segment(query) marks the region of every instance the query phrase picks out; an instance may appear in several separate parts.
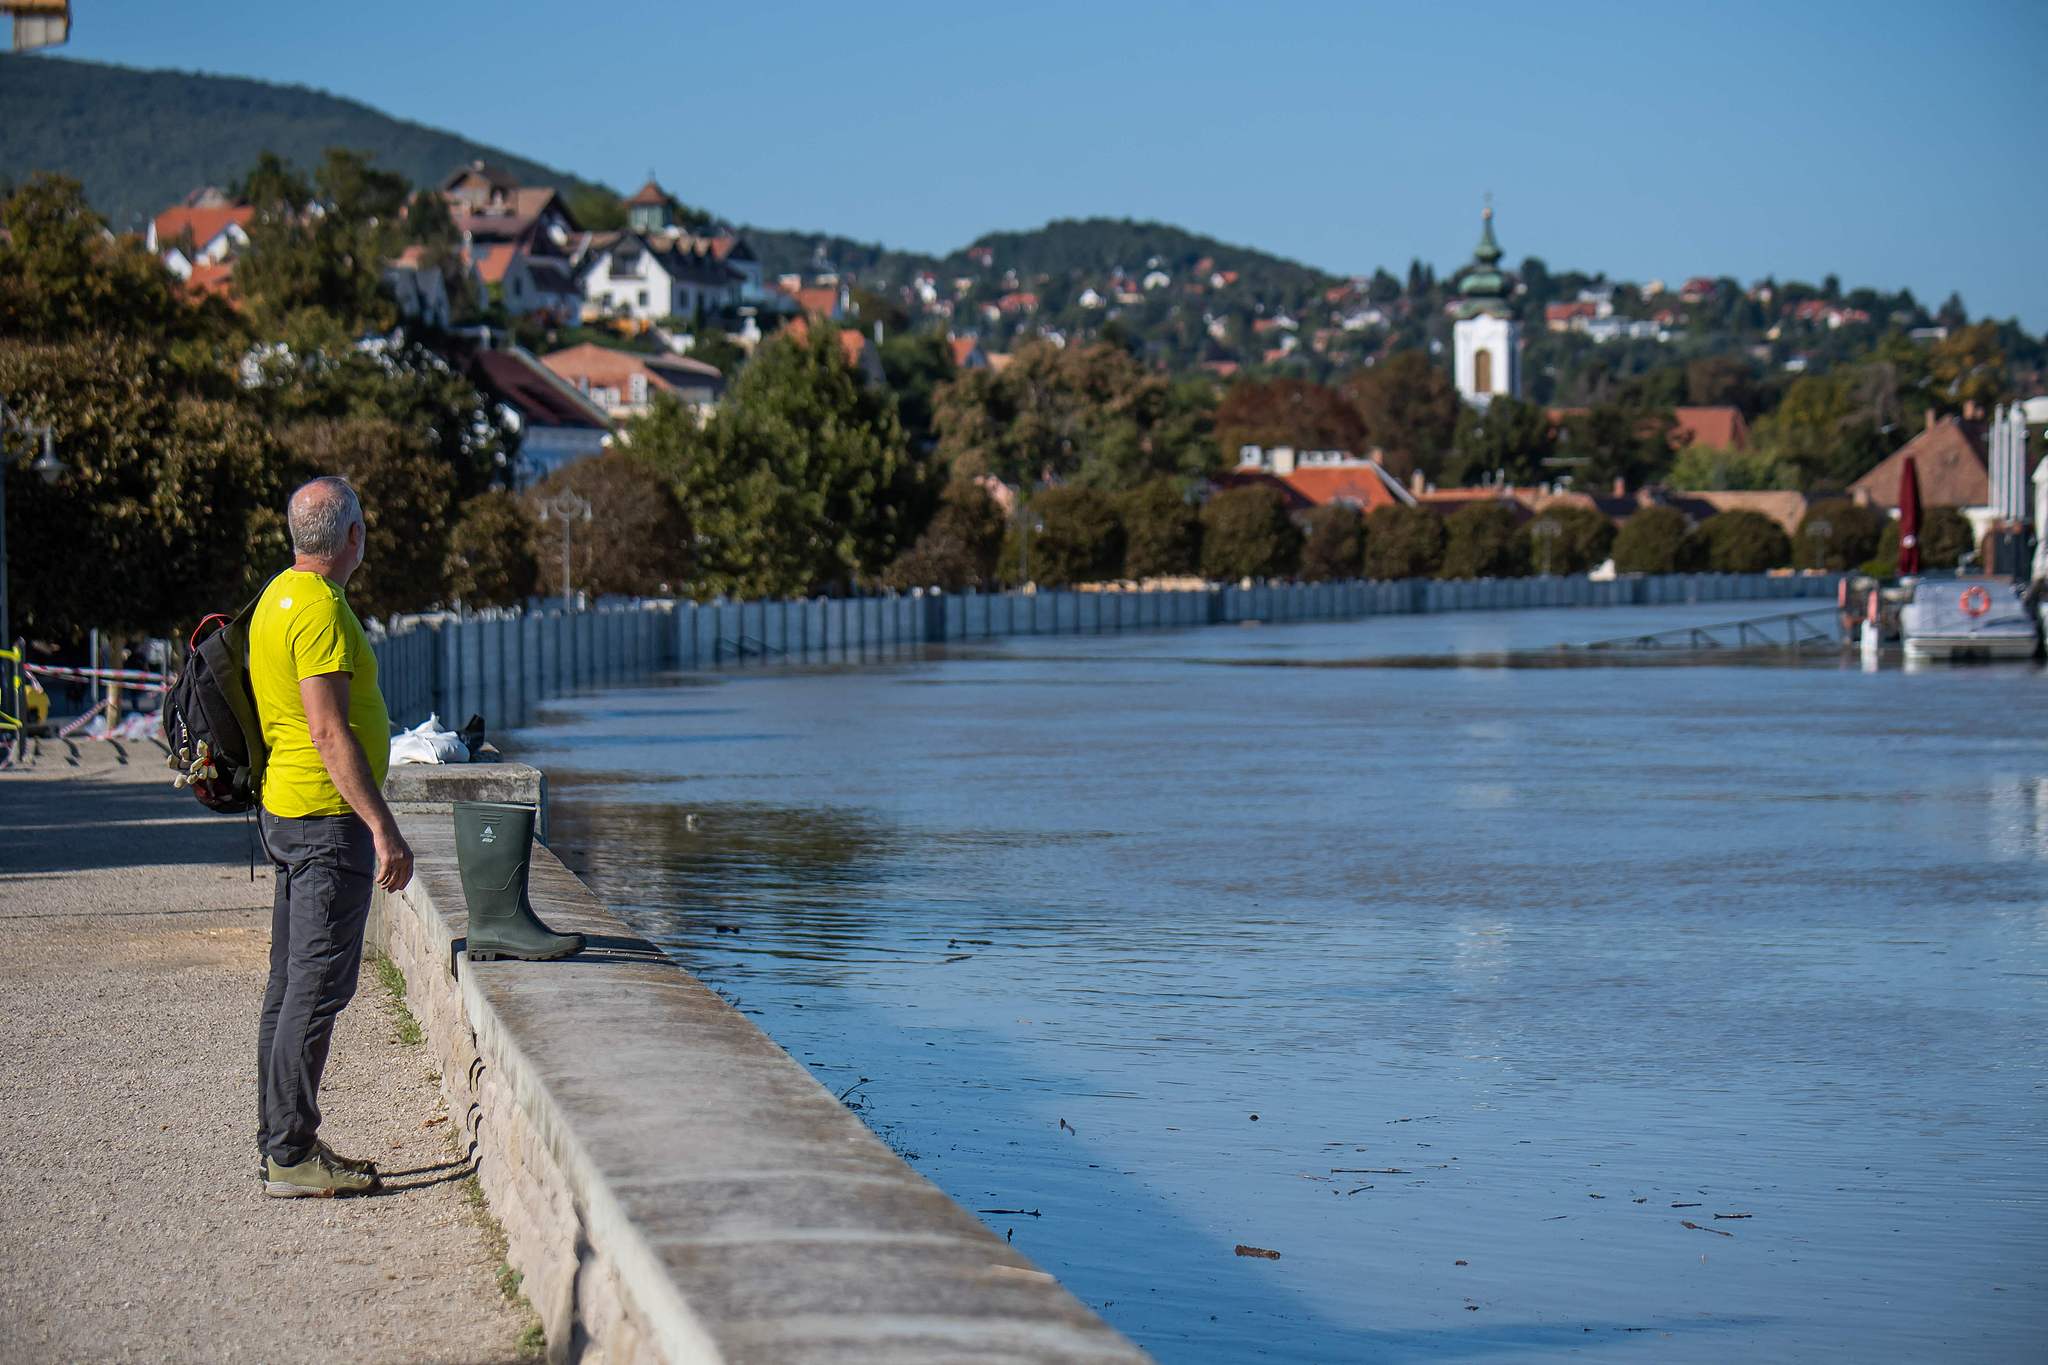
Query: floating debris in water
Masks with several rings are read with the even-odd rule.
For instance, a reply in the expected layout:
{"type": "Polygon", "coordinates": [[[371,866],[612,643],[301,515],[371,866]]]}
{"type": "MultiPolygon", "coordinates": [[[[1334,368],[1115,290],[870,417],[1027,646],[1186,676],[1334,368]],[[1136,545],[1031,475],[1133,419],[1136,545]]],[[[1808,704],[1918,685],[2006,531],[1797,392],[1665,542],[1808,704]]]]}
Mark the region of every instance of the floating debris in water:
{"type": "Polygon", "coordinates": [[[1237,1244],[1234,1250],[1237,1256],[1276,1260],[1281,1258],[1281,1253],[1276,1250],[1255,1247],[1244,1244],[1237,1244]]]}
{"type": "Polygon", "coordinates": [[[1078,1136],[1078,1130],[1068,1123],[1063,1117],[1058,1120],[1060,1130],[1072,1133],[1078,1136]]]}
{"type": "Polygon", "coordinates": [[[1681,1225],[1688,1229],[1708,1232],[1726,1237],[1734,1237],[1732,1233],[1724,1230],[1716,1229],[1695,1223],[1690,1220],[1681,1220],[1681,1225]]]}
{"type": "Polygon", "coordinates": [[[1026,1210],[1019,1208],[987,1208],[975,1210],[977,1213],[1022,1216],[1037,1218],[1042,1216],[1041,1211],[1037,1209],[1026,1210]]]}

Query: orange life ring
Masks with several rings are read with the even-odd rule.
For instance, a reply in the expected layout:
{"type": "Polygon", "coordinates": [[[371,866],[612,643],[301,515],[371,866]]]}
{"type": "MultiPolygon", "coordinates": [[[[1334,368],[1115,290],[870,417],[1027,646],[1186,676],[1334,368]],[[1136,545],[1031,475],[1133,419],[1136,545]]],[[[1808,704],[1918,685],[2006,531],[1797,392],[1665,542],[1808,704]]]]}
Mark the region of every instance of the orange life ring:
{"type": "Polygon", "coordinates": [[[1982,585],[1973,585],[1963,591],[1959,598],[1959,606],[1968,615],[1974,618],[1983,616],[1990,611],[1992,604],[1991,596],[1982,585]]]}

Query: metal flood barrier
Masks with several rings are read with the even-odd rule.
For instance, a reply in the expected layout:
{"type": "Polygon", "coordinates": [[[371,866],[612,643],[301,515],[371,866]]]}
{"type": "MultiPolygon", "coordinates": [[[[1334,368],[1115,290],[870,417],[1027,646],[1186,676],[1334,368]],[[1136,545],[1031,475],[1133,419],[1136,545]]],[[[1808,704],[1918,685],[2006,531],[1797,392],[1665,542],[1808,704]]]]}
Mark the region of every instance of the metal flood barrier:
{"type": "Polygon", "coordinates": [[[581,691],[645,679],[655,673],[790,663],[858,662],[917,657],[926,646],[1027,635],[1088,635],[1240,623],[1355,619],[1378,615],[1571,607],[1675,605],[1713,602],[1833,598],[1840,575],[1679,574],[1594,581],[1584,576],[1473,580],[1340,581],[1130,592],[1067,591],[898,595],[738,602],[641,601],[570,611],[554,608],[395,617],[373,636],[381,686],[394,722],[409,727],[436,713],[449,729],[478,713],[496,731],[524,725],[538,703],[581,691]]]}

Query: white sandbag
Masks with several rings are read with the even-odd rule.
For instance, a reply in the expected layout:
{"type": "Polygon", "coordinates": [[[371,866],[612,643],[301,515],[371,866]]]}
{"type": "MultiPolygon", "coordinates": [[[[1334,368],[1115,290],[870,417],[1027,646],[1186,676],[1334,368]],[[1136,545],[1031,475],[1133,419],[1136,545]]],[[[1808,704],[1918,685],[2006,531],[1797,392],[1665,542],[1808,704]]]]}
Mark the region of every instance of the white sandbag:
{"type": "Polygon", "coordinates": [[[409,730],[402,731],[391,739],[389,761],[393,765],[410,763],[431,764],[449,764],[469,761],[467,749],[456,733],[439,728],[438,715],[430,715],[427,720],[409,730]]]}

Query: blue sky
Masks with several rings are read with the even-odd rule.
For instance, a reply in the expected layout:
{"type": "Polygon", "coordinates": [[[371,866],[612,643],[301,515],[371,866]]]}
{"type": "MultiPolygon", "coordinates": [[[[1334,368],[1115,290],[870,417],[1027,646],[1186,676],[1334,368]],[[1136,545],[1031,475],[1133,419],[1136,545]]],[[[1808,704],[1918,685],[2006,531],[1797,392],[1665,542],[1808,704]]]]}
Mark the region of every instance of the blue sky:
{"type": "Polygon", "coordinates": [[[1181,4],[873,5],[616,3],[592,9],[540,3],[161,4],[153,0],[78,0],[70,57],[220,72],[315,86],[632,190],[651,168],[677,195],[743,222],[830,230],[918,249],[950,249],[986,232],[1086,214],[1156,218],[1347,273],[1423,259],[1449,269],[1469,254],[1483,192],[1493,192],[1506,253],[1638,279],[1706,273],[1908,286],[1932,305],[1956,289],[1972,311],[2048,326],[2043,76],[2048,73],[2048,5],[2037,3],[1735,3],[1181,4]]]}

